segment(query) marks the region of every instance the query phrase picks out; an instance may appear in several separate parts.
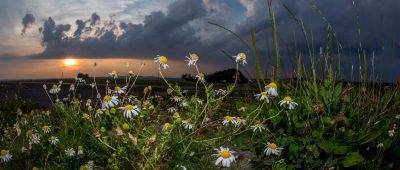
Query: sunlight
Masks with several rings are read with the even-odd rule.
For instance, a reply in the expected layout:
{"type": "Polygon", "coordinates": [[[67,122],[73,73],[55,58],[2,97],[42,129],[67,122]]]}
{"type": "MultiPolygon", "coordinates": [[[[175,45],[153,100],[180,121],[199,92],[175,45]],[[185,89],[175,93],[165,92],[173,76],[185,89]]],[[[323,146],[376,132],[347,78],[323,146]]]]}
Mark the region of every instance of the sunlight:
{"type": "Polygon", "coordinates": [[[64,65],[67,66],[72,66],[77,64],[77,61],[75,59],[69,58],[64,60],[64,65]]]}

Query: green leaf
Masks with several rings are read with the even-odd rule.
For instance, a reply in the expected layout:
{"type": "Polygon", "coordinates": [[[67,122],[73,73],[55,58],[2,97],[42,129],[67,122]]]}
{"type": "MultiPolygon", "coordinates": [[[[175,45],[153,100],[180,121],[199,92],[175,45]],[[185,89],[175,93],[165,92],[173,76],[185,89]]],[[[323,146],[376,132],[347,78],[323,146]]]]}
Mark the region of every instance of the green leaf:
{"type": "Polygon", "coordinates": [[[345,146],[336,145],[334,148],[333,153],[339,155],[347,153],[348,148],[349,147],[345,146]]]}
{"type": "Polygon", "coordinates": [[[344,167],[349,167],[360,164],[361,163],[365,160],[364,159],[358,152],[350,152],[352,153],[348,153],[345,157],[343,161],[343,163],[342,161],[344,167]]]}
{"type": "Polygon", "coordinates": [[[312,133],[312,137],[317,138],[320,134],[320,132],[316,130],[313,130],[312,133]]]}

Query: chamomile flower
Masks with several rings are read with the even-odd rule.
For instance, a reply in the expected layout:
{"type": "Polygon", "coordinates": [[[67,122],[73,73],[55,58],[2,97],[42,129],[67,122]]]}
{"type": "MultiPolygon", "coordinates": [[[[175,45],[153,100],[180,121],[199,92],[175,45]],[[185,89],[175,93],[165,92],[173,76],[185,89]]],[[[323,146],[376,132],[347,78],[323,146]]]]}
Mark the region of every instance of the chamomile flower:
{"type": "Polygon", "coordinates": [[[2,163],[5,163],[11,161],[12,157],[12,156],[9,152],[9,150],[2,149],[0,155],[0,159],[2,163]]]}
{"type": "Polygon", "coordinates": [[[274,97],[278,96],[277,90],[277,86],[276,83],[272,82],[270,83],[266,86],[265,87],[266,92],[271,96],[274,97]]]}
{"type": "Polygon", "coordinates": [[[140,108],[138,106],[134,106],[129,104],[127,105],[124,107],[122,107],[118,108],[124,111],[124,117],[129,118],[131,118],[133,114],[133,116],[138,116],[140,112],[140,108]]]}
{"type": "Polygon", "coordinates": [[[104,95],[103,101],[103,105],[102,103],[103,108],[108,108],[116,106],[119,103],[118,96],[112,96],[106,95],[105,97],[104,95]]]}
{"type": "Polygon", "coordinates": [[[70,158],[74,156],[75,154],[75,150],[73,148],[69,148],[65,150],[65,155],[68,157],[66,158],[70,158]]]}
{"type": "Polygon", "coordinates": [[[186,100],[182,100],[180,104],[181,107],[185,107],[189,106],[189,104],[186,100]]]}
{"type": "Polygon", "coordinates": [[[95,114],[95,118],[98,118],[99,117],[104,113],[105,109],[97,109],[95,114]]]}
{"type": "Polygon", "coordinates": [[[180,118],[180,116],[178,112],[176,112],[173,114],[173,118],[176,119],[180,118]]]}
{"type": "Polygon", "coordinates": [[[193,127],[192,119],[190,118],[187,119],[182,121],[182,123],[184,126],[184,128],[188,129],[192,129],[193,127]]]}
{"type": "Polygon", "coordinates": [[[287,105],[288,105],[289,110],[291,110],[295,108],[298,104],[295,102],[294,103],[294,98],[293,100],[290,96],[286,96],[284,99],[279,102],[280,106],[282,106],[286,104],[287,105]]]}
{"type": "Polygon", "coordinates": [[[245,107],[240,107],[238,110],[238,111],[243,112],[245,112],[247,108],[245,107]]]}
{"type": "Polygon", "coordinates": [[[155,61],[153,62],[158,62],[160,66],[164,69],[167,69],[169,67],[167,63],[168,60],[166,56],[162,56],[158,55],[157,56],[155,59],[154,57],[155,61]]]}
{"type": "Polygon", "coordinates": [[[388,131],[388,135],[391,137],[393,137],[395,133],[395,130],[393,129],[388,131]]]}
{"type": "Polygon", "coordinates": [[[225,116],[225,117],[222,123],[224,125],[228,125],[230,123],[235,124],[236,120],[235,122],[235,117],[231,116],[225,116]]]}
{"type": "Polygon", "coordinates": [[[188,62],[188,64],[186,65],[191,66],[191,65],[195,66],[197,61],[198,61],[199,58],[197,54],[193,53],[189,53],[189,57],[187,56],[186,55],[187,60],[184,60],[188,62]]]}
{"type": "Polygon", "coordinates": [[[167,89],[167,94],[172,95],[172,94],[174,90],[170,88],[167,89]]]}
{"type": "Polygon", "coordinates": [[[83,147],[82,146],[78,146],[77,153],[77,155],[83,155],[84,154],[83,147]]]}
{"type": "Polygon", "coordinates": [[[166,124],[165,122],[162,128],[162,131],[166,131],[170,129],[172,126],[171,124],[167,122],[166,124]]]}
{"type": "Polygon", "coordinates": [[[128,73],[129,76],[133,76],[134,74],[135,73],[131,70],[129,70],[128,73]]]}
{"type": "Polygon", "coordinates": [[[202,105],[204,102],[205,101],[201,99],[197,99],[197,103],[200,105],[202,105]]]}
{"type": "Polygon", "coordinates": [[[222,89],[217,89],[219,90],[215,90],[215,93],[218,95],[225,95],[227,93],[226,90],[222,89]]]}
{"type": "Polygon", "coordinates": [[[118,72],[116,70],[112,70],[111,73],[108,73],[111,77],[115,79],[116,78],[118,78],[118,72]]]}
{"type": "Polygon", "coordinates": [[[247,57],[245,53],[240,53],[235,56],[233,56],[233,57],[237,63],[239,63],[243,65],[246,65],[247,63],[246,59],[247,57]]]}
{"type": "Polygon", "coordinates": [[[86,81],[81,77],[75,77],[75,81],[79,83],[86,83],[86,81]]]}
{"type": "Polygon", "coordinates": [[[71,92],[75,90],[75,85],[73,84],[71,84],[69,88],[69,92],[70,90],[71,92]]]}
{"type": "Polygon", "coordinates": [[[118,94],[122,94],[126,92],[125,91],[127,87],[125,86],[122,88],[118,86],[115,86],[114,89],[114,93],[118,94]]]}
{"type": "Polygon", "coordinates": [[[221,163],[222,167],[230,167],[231,163],[235,162],[235,156],[233,155],[235,152],[236,151],[232,151],[228,148],[221,147],[218,149],[214,149],[219,153],[215,154],[218,157],[215,163],[215,165],[217,165],[221,163]]]}
{"type": "Polygon", "coordinates": [[[261,133],[265,128],[265,127],[260,121],[256,121],[254,125],[251,126],[251,127],[253,130],[253,132],[257,131],[258,129],[261,133]]]}
{"type": "Polygon", "coordinates": [[[203,73],[198,73],[195,78],[199,81],[199,82],[204,83],[206,82],[205,78],[205,74],[203,73]]]}
{"type": "Polygon", "coordinates": [[[53,84],[50,90],[49,91],[50,94],[58,94],[61,90],[60,85],[53,84]]]}
{"type": "Polygon", "coordinates": [[[267,92],[262,92],[259,94],[255,94],[255,95],[257,99],[257,100],[262,101],[266,100],[268,104],[269,101],[268,94],[267,92]]]}
{"type": "Polygon", "coordinates": [[[36,133],[34,135],[33,133],[30,137],[30,143],[33,144],[39,144],[40,142],[40,138],[42,136],[36,133]]]}
{"type": "Polygon", "coordinates": [[[176,108],[172,107],[171,107],[167,109],[168,113],[174,113],[178,110],[176,108]]]}
{"type": "Polygon", "coordinates": [[[90,118],[89,114],[85,113],[82,115],[82,119],[90,120],[88,119],[90,118]]]}
{"type": "Polygon", "coordinates": [[[246,120],[239,117],[236,117],[236,119],[234,123],[235,127],[242,126],[240,125],[245,125],[246,124],[246,120]]]}
{"type": "Polygon", "coordinates": [[[271,155],[271,154],[275,155],[279,155],[282,149],[283,151],[283,148],[282,147],[278,147],[275,143],[270,143],[268,142],[265,150],[264,151],[265,154],[267,155],[271,155]]]}
{"type": "Polygon", "coordinates": [[[181,102],[182,101],[182,97],[174,96],[170,99],[173,101],[177,103],[177,102],[181,102]]]}
{"type": "Polygon", "coordinates": [[[42,131],[47,134],[48,133],[51,131],[51,126],[45,125],[42,127],[42,131]]]}
{"type": "Polygon", "coordinates": [[[383,143],[379,143],[377,146],[377,148],[383,148],[384,146],[384,144],[383,143]]]}
{"type": "Polygon", "coordinates": [[[49,139],[50,144],[55,145],[56,145],[59,141],[58,137],[54,136],[51,136],[49,139]]]}
{"type": "Polygon", "coordinates": [[[399,114],[395,116],[396,119],[400,119],[400,114],[399,114]]]}

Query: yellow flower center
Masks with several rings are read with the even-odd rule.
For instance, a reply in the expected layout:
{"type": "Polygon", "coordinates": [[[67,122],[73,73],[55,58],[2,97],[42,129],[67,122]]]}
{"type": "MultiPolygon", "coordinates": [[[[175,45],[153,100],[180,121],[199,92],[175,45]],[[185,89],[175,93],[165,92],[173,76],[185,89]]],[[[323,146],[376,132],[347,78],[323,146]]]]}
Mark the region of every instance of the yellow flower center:
{"type": "Polygon", "coordinates": [[[125,110],[132,110],[133,108],[133,106],[128,104],[128,105],[125,106],[125,110]]]}
{"type": "Polygon", "coordinates": [[[233,120],[233,117],[231,116],[226,116],[226,120],[231,121],[233,120]]]}
{"type": "Polygon", "coordinates": [[[83,147],[82,146],[78,146],[78,150],[83,150],[83,147]]]}
{"type": "Polygon", "coordinates": [[[192,124],[192,120],[193,119],[189,118],[185,121],[189,124],[192,124]]]}
{"type": "Polygon", "coordinates": [[[274,143],[271,143],[267,146],[271,149],[276,149],[277,147],[278,146],[274,143]]]}
{"type": "Polygon", "coordinates": [[[29,129],[26,133],[27,136],[31,136],[32,135],[32,131],[30,130],[29,129]]]}
{"type": "Polygon", "coordinates": [[[112,70],[111,74],[114,75],[116,75],[118,72],[116,70],[112,70]]]}
{"type": "Polygon", "coordinates": [[[121,90],[122,89],[118,86],[115,86],[114,90],[117,91],[121,90]]]}
{"type": "Polygon", "coordinates": [[[168,58],[164,56],[160,56],[159,59],[159,61],[163,64],[167,64],[168,59],[166,59],[168,58]]]}
{"type": "Polygon", "coordinates": [[[191,60],[198,60],[198,58],[199,58],[197,54],[193,53],[191,54],[190,55],[191,60]]]}
{"type": "Polygon", "coordinates": [[[89,117],[89,115],[85,113],[84,115],[83,113],[83,117],[86,119],[90,118],[89,117]]]}
{"type": "Polygon", "coordinates": [[[2,151],[1,149],[1,155],[3,156],[7,154],[7,151],[3,149],[2,151]]]}
{"type": "Polygon", "coordinates": [[[57,138],[55,136],[51,136],[50,139],[52,141],[53,141],[57,138]]]}
{"type": "Polygon", "coordinates": [[[286,96],[283,100],[287,102],[291,102],[292,100],[293,99],[289,96],[286,96]]]}
{"type": "Polygon", "coordinates": [[[240,58],[243,60],[245,60],[247,57],[245,53],[239,53],[240,58]]]}
{"type": "Polygon", "coordinates": [[[241,121],[243,120],[239,117],[237,117],[236,121],[239,123],[243,122],[241,121]]]}
{"type": "Polygon", "coordinates": [[[111,101],[112,97],[108,95],[104,96],[104,101],[109,102],[107,101],[111,101]]]}
{"type": "Polygon", "coordinates": [[[43,127],[44,130],[48,130],[49,128],[50,127],[46,125],[44,126],[43,127]]]}
{"type": "Polygon", "coordinates": [[[180,118],[180,116],[178,112],[175,112],[173,115],[173,116],[175,119],[180,118]]]}
{"type": "Polygon", "coordinates": [[[267,96],[267,92],[261,92],[262,97],[263,96],[267,96]]]}
{"type": "Polygon", "coordinates": [[[131,69],[128,73],[128,74],[133,75],[134,73],[131,69]]]}
{"type": "Polygon", "coordinates": [[[205,78],[205,75],[203,73],[199,73],[198,76],[201,78],[205,78]]]}
{"type": "Polygon", "coordinates": [[[222,158],[226,159],[230,158],[231,154],[230,151],[224,150],[223,151],[222,150],[220,154],[222,158]]]}
{"type": "Polygon", "coordinates": [[[277,87],[276,83],[272,82],[269,84],[268,83],[268,87],[271,88],[276,89],[277,87]]]}
{"type": "Polygon", "coordinates": [[[130,129],[130,126],[126,123],[124,123],[122,127],[124,127],[122,128],[126,130],[130,129]]]}
{"type": "Polygon", "coordinates": [[[52,85],[52,89],[54,89],[58,88],[58,86],[54,84],[52,85]]]}
{"type": "Polygon", "coordinates": [[[168,128],[172,125],[170,123],[166,123],[163,125],[167,128],[168,128]]]}

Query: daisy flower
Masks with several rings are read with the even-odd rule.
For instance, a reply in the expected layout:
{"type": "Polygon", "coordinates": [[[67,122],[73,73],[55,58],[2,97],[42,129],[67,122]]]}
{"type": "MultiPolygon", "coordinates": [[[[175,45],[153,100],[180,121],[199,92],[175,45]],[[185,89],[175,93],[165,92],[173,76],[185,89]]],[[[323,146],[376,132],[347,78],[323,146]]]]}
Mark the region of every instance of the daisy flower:
{"type": "Polygon", "coordinates": [[[171,124],[167,122],[167,123],[164,124],[162,128],[162,131],[166,131],[170,129],[172,126],[171,124]]]}
{"type": "Polygon", "coordinates": [[[174,96],[170,98],[172,99],[171,100],[175,102],[179,102],[182,101],[182,97],[174,96]]]}
{"type": "Polygon", "coordinates": [[[133,76],[134,74],[135,73],[131,70],[129,70],[128,73],[129,76],[133,76]]]}
{"type": "Polygon", "coordinates": [[[215,165],[217,165],[221,163],[222,167],[230,167],[231,163],[235,162],[235,156],[233,154],[236,152],[234,151],[230,151],[229,148],[220,147],[219,149],[214,149],[219,153],[215,154],[218,157],[215,163],[215,165]]]}
{"type": "Polygon", "coordinates": [[[55,84],[54,83],[49,91],[50,94],[58,94],[61,90],[60,85],[56,86],[58,85],[55,84]]]}
{"type": "Polygon", "coordinates": [[[236,117],[236,119],[234,123],[235,127],[242,126],[240,125],[245,125],[246,124],[246,120],[239,117],[236,117]]]}
{"type": "Polygon", "coordinates": [[[122,107],[118,108],[124,111],[124,117],[129,118],[131,118],[133,113],[133,116],[138,116],[140,112],[140,108],[138,106],[134,106],[129,104],[127,105],[124,107],[122,107]]]}
{"type": "Polygon", "coordinates": [[[126,87],[125,85],[123,88],[122,88],[118,86],[115,86],[114,89],[114,93],[118,94],[122,94],[125,93],[126,87]]]}
{"type": "Polygon", "coordinates": [[[163,56],[157,55],[157,57],[153,59],[156,60],[153,62],[158,62],[160,66],[164,69],[167,69],[169,67],[167,63],[168,60],[166,56],[163,56]]]}
{"type": "Polygon", "coordinates": [[[104,97],[103,102],[102,106],[103,104],[103,108],[108,108],[116,106],[118,104],[119,100],[118,101],[118,96],[111,96],[107,95],[105,96],[104,97]]]}
{"type": "Polygon", "coordinates": [[[108,74],[115,79],[116,78],[118,78],[118,72],[116,70],[112,70],[110,74],[109,72],[108,74]]]}
{"type": "Polygon", "coordinates": [[[30,143],[35,144],[39,144],[40,142],[40,138],[41,136],[39,134],[35,133],[36,134],[32,134],[30,137],[30,143]]]}
{"type": "Polygon", "coordinates": [[[205,101],[201,99],[197,99],[197,103],[200,105],[202,105],[204,102],[205,101]]]}
{"type": "Polygon", "coordinates": [[[83,155],[84,154],[83,147],[82,146],[78,146],[78,150],[77,155],[83,155]]]}
{"type": "Polygon", "coordinates": [[[184,128],[188,129],[192,129],[193,128],[192,119],[190,118],[187,119],[182,121],[182,123],[184,126],[184,128]]]}
{"type": "Polygon", "coordinates": [[[235,56],[233,56],[233,57],[237,63],[239,63],[243,65],[247,64],[246,59],[247,57],[245,53],[240,53],[235,56]]]}
{"type": "Polygon", "coordinates": [[[268,104],[269,100],[267,92],[261,92],[260,94],[256,94],[254,95],[257,99],[257,100],[261,101],[266,100],[268,104]]]}
{"type": "Polygon", "coordinates": [[[277,86],[276,83],[272,82],[270,83],[266,86],[265,87],[266,92],[271,96],[274,97],[278,96],[277,90],[277,86]]]}
{"type": "Polygon", "coordinates": [[[12,156],[9,152],[9,150],[2,149],[0,155],[0,159],[2,163],[5,163],[11,161],[12,157],[12,156]]]}
{"type": "Polygon", "coordinates": [[[90,118],[89,114],[85,113],[82,115],[82,119],[90,120],[88,119],[90,118]]]}
{"type": "Polygon", "coordinates": [[[206,82],[205,78],[205,74],[203,73],[198,73],[195,78],[199,81],[199,82],[204,83],[206,82]]]}
{"type": "Polygon", "coordinates": [[[293,100],[290,96],[286,96],[284,99],[279,102],[280,106],[282,106],[286,104],[287,106],[288,104],[289,110],[295,109],[294,108],[298,105],[295,101],[294,103],[294,98],[293,100]]]}
{"type": "Polygon", "coordinates": [[[182,102],[180,104],[181,107],[185,107],[189,106],[189,104],[186,100],[182,100],[182,102]]]}
{"type": "Polygon", "coordinates": [[[50,126],[46,125],[45,124],[42,128],[42,131],[47,134],[48,133],[51,131],[50,126]]]}
{"type": "Polygon", "coordinates": [[[172,95],[173,91],[173,89],[169,88],[167,90],[167,94],[172,95]]]}
{"type": "Polygon", "coordinates": [[[58,137],[54,136],[51,136],[49,139],[50,144],[55,145],[57,145],[55,144],[59,142],[59,141],[58,137]]]}
{"type": "Polygon", "coordinates": [[[384,144],[382,143],[380,143],[376,146],[379,148],[383,148],[384,146],[384,144]]]}
{"type": "Polygon", "coordinates": [[[79,83],[86,83],[86,81],[81,77],[77,78],[79,77],[75,77],[75,81],[79,83]]]}
{"type": "Polygon", "coordinates": [[[66,158],[70,158],[74,156],[75,154],[75,150],[73,148],[69,148],[65,150],[65,155],[68,157],[66,158]]]}
{"type": "Polygon", "coordinates": [[[261,133],[265,128],[265,127],[260,121],[256,121],[256,123],[250,127],[253,129],[253,132],[257,131],[258,129],[261,133]]]}
{"type": "Polygon", "coordinates": [[[393,137],[395,133],[395,130],[393,129],[388,131],[388,135],[391,137],[393,137]]]}
{"type": "Polygon", "coordinates": [[[69,91],[74,91],[75,89],[75,88],[74,84],[71,84],[69,88],[69,91]]]}
{"type": "Polygon", "coordinates": [[[173,114],[173,118],[176,119],[180,118],[180,116],[178,112],[176,112],[173,114]]]}
{"type": "Polygon", "coordinates": [[[219,90],[215,90],[215,93],[218,95],[225,95],[227,93],[226,90],[222,89],[217,89],[219,90]]]}
{"type": "Polygon", "coordinates": [[[395,116],[396,119],[400,119],[400,114],[399,114],[395,116]]]}
{"type": "Polygon", "coordinates": [[[222,123],[224,125],[228,125],[230,123],[235,124],[236,120],[235,122],[235,117],[231,116],[225,116],[225,117],[222,123]]]}
{"type": "Polygon", "coordinates": [[[188,64],[186,65],[191,66],[191,65],[195,66],[197,61],[198,61],[199,58],[197,54],[193,53],[189,53],[189,57],[187,56],[186,55],[187,60],[184,60],[188,62],[188,64]]]}
{"type": "Polygon", "coordinates": [[[245,112],[247,108],[245,107],[240,107],[238,110],[238,111],[243,112],[245,112]]]}
{"type": "Polygon", "coordinates": [[[95,114],[95,118],[99,117],[104,113],[105,109],[97,109],[95,114]]]}
{"type": "Polygon", "coordinates": [[[171,107],[167,109],[168,113],[174,113],[178,110],[176,108],[172,107],[171,107]]]}
{"type": "Polygon", "coordinates": [[[268,142],[265,150],[264,151],[265,154],[269,156],[269,155],[273,154],[274,155],[279,155],[281,151],[282,150],[284,149],[282,147],[278,147],[275,143],[270,143],[268,142]]]}

